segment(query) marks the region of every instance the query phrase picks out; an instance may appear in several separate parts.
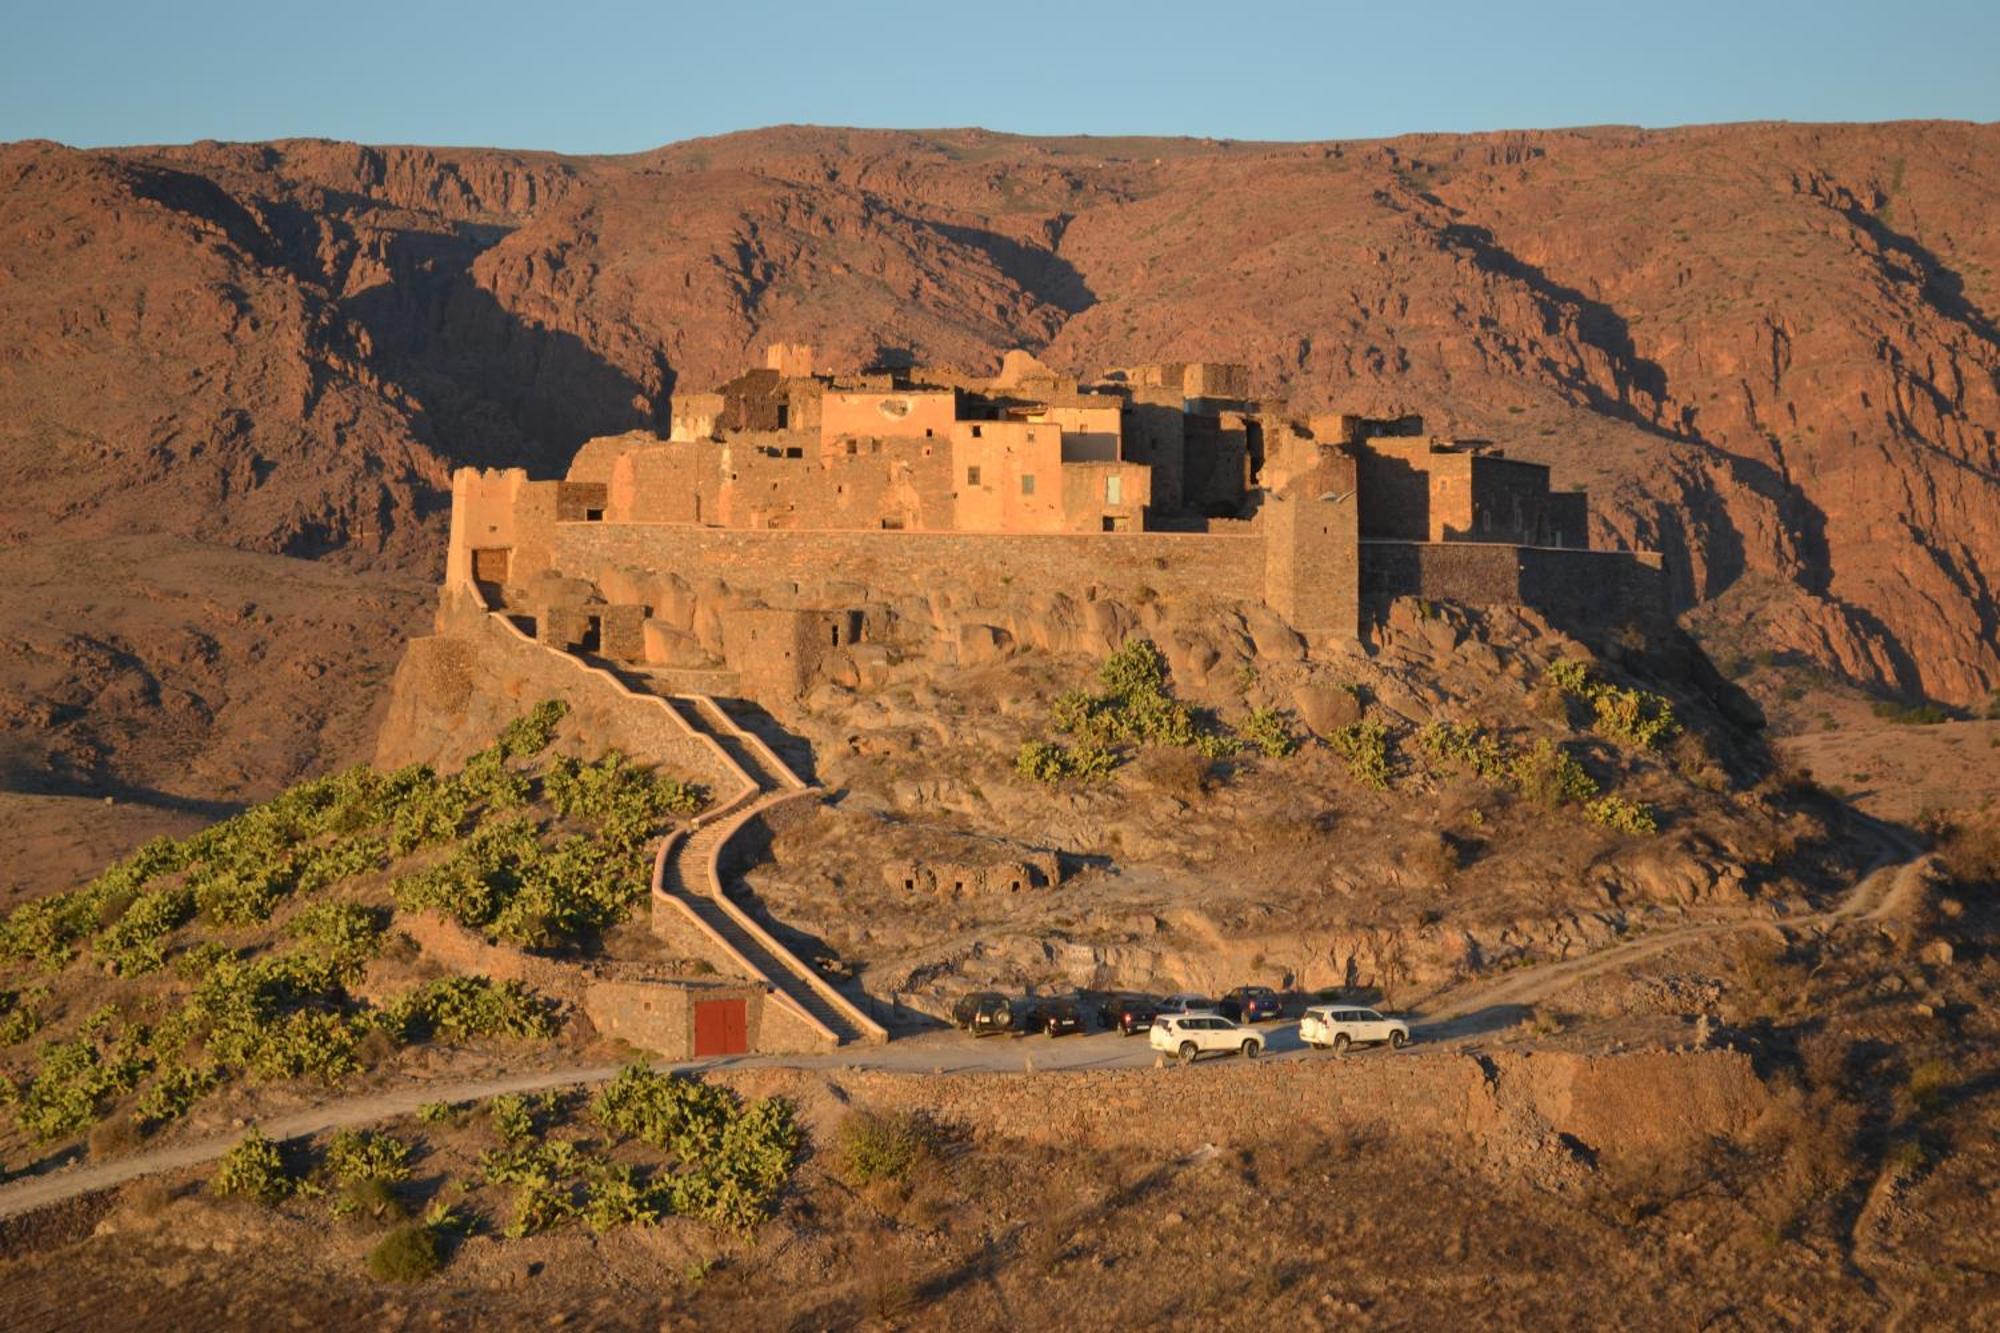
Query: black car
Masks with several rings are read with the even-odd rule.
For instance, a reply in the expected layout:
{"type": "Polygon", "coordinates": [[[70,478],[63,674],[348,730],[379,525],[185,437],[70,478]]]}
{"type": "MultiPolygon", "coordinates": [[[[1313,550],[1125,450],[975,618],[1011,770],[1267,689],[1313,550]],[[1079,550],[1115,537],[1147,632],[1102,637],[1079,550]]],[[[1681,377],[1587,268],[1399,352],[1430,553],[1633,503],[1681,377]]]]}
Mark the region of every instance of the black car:
{"type": "Polygon", "coordinates": [[[976,1036],[1007,1032],[1012,1030],[1014,1022],[1011,1002],[1007,997],[995,992],[979,992],[965,995],[955,1003],[952,1010],[952,1020],[954,1025],[976,1036]]]}
{"type": "Polygon", "coordinates": [[[1029,1032],[1042,1032],[1052,1037],[1084,1032],[1086,1025],[1082,1009],[1073,999],[1056,998],[1037,1001],[1029,1008],[1023,1028],[1029,1032]]]}
{"type": "Polygon", "coordinates": [[[1283,1000],[1271,988],[1259,986],[1243,986],[1229,992],[1222,998],[1217,1011],[1231,1020],[1245,1024],[1277,1019],[1283,1017],[1283,1000]]]}
{"type": "Polygon", "coordinates": [[[1099,1008],[1099,1021],[1103,1027],[1119,1031],[1123,1035],[1130,1036],[1149,1030],[1157,1013],[1157,1006],[1149,997],[1133,994],[1122,994],[1108,997],[1099,1008]]]}

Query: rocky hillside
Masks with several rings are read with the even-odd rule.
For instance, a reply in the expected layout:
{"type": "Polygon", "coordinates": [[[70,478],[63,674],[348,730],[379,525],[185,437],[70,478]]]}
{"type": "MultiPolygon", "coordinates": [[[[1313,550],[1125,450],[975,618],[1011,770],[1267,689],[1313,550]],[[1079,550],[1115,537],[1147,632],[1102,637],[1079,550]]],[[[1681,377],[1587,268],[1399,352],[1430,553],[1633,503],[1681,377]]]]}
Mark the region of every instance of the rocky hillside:
{"type": "Polygon", "coordinates": [[[1017,344],[1072,369],[1154,358],[1243,358],[1265,388],[1304,404],[1421,409],[1445,430],[1503,440],[1594,487],[1604,537],[1663,548],[1708,633],[1754,625],[1759,647],[1801,654],[1863,682],[1970,704],[2000,682],[2000,611],[1984,574],[2000,540],[2000,333],[2000,126],[1904,125],[1575,131],[1303,145],[774,128],[613,159],[300,142],[78,152],[39,142],[0,147],[0,531],[9,544],[153,532],[406,574],[435,569],[448,467],[514,461],[547,472],[590,434],[660,423],[676,384],[707,385],[778,339],[813,341],[834,365],[894,352],[977,368],[1017,344]]]}

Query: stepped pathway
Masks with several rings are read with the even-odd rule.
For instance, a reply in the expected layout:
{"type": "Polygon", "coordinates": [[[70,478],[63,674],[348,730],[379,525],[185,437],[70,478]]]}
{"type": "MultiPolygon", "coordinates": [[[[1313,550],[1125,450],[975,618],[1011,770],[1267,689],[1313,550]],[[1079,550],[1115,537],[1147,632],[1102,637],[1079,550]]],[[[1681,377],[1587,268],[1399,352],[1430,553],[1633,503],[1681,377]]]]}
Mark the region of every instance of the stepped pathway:
{"type": "Polygon", "coordinates": [[[815,792],[760,738],[738,726],[711,696],[679,694],[663,697],[693,730],[712,738],[747,781],[743,794],[708,814],[663,848],[655,885],[656,894],[675,900],[683,910],[785,999],[812,1019],[838,1044],[886,1040],[886,1031],[780,942],[729,896],[721,867],[727,844],[745,825],[770,807],[815,792]]]}

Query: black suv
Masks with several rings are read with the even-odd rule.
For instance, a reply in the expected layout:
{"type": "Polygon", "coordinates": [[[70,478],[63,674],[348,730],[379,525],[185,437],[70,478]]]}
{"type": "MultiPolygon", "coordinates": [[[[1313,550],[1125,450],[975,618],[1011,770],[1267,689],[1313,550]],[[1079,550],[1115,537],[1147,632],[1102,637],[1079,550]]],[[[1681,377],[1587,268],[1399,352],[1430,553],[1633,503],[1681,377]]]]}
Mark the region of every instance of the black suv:
{"type": "Polygon", "coordinates": [[[1272,989],[1260,986],[1243,986],[1228,992],[1218,1004],[1218,1012],[1236,1022],[1248,1024],[1281,1018],[1283,1014],[1283,1001],[1272,989]]]}
{"type": "Polygon", "coordinates": [[[1035,1002],[1028,1011],[1024,1025],[1027,1032],[1042,1032],[1052,1037],[1083,1032],[1086,1028],[1083,1012],[1072,998],[1051,998],[1035,1002]]]}
{"type": "Polygon", "coordinates": [[[976,1036],[1009,1032],[1013,1027],[1012,1005],[1007,997],[995,992],[978,992],[964,996],[955,1003],[952,1009],[952,1020],[954,1025],[976,1036]]]}
{"type": "Polygon", "coordinates": [[[1117,1030],[1123,1035],[1130,1036],[1149,1030],[1157,1013],[1157,1005],[1149,997],[1133,994],[1119,994],[1107,998],[1099,1008],[1099,1021],[1104,1028],[1117,1030]]]}

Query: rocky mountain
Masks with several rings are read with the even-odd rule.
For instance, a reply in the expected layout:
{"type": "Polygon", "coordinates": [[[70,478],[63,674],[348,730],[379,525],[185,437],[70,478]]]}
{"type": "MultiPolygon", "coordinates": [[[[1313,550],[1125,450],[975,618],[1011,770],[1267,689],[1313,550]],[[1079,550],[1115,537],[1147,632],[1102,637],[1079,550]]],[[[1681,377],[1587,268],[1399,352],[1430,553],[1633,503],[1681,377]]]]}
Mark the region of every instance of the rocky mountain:
{"type": "Polygon", "coordinates": [[[1742,125],[1658,132],[1608,129],[1292,145],[774,128],[610,159],[296,141],[88,151],[24,142],[0,151],[0,542],[159,536],[335,562],[356,578],[433,571],[449,467],[510,462],[550,472],[588,435],[662,423],[674,387],[712,384],[777,340],[814,342],[833,365],[894,353],[979,368],[1016,344],[1076,370],[1151,359],[1245,359],[1263,388],[1305,405],[1421,410],[1444,430],[1499,441],[1594,489],[1602,539],[1662,548],[1703,632],[1814,660],[1875,687],[1972,704],[2000,683],[2000,606],[1985,571],[2000,561],[2000,188],[2000,126],[1915,123],[1871,126],[1742,125]]]}

